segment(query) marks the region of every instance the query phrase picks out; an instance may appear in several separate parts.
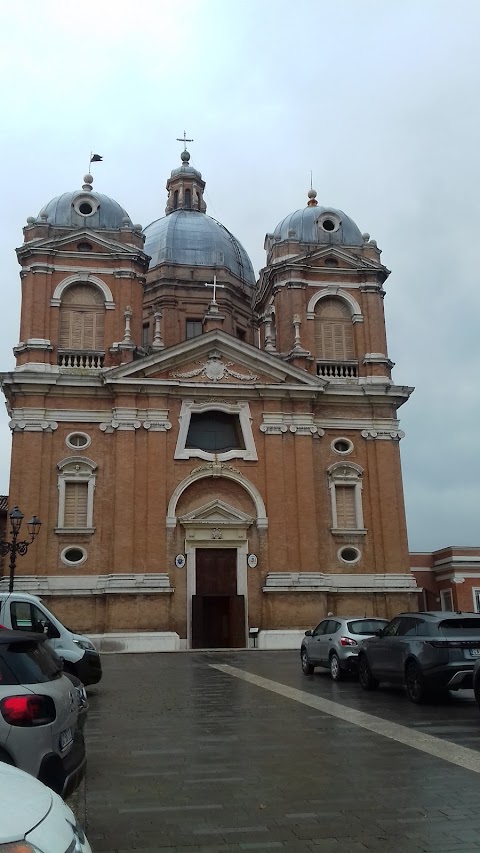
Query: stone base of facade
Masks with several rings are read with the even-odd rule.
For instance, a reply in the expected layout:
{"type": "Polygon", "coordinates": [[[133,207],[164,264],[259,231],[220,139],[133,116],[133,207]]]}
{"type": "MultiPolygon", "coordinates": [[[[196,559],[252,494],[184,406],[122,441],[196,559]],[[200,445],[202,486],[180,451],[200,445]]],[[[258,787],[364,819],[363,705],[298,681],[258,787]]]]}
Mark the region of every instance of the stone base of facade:
{"type": "Polygon", "coordinates": [[[90,634],[89,637],[94,643],[97,649],[101,654],[112,653],[145,653],[178,651],[181,647],[181,642],[177,633],[173,632],[143,632],[133,633],[122,633],[90,634]]]}

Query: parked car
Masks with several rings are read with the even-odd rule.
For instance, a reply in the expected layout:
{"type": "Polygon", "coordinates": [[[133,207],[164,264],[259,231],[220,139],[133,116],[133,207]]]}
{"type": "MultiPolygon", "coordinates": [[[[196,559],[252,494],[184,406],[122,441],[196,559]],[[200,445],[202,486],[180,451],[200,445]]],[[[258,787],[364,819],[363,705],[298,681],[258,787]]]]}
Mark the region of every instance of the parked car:
{"type": "Polygon", "coordinates": [[[76,689],[64,674],[58,660],[46,646],[46,636],[16,631],[2,630],[0,634],[0,761],[18,767],[36,777],[63,796],[68,796],[77,786],[85,771],[86,760],[83,734],[78,725],[78,700],[76,689]]]}
{"type": "Polygon", "coordinates": [[[476,701],[480,709],[480,657],[476,662],[474,667],[473,674],[473,687],[476,701]]]}
{"type": "Polygon", "coordinates": [[[346,671],[356,670],[358,653],[363,641],[388,624],[388,620],[374,617],[355,617],[333,617],[322,620],[315,629],[306,631],[301,646],[301,661],[303,672],[308,675],[313,673],[315,667],[320,666],[329,668],[333,680],[340,681],[346,671]]]}
{"type": "Polygon", "coordinates": [[[439,693],[472,687],[474,666],[480,657],[480,614],[464,612],[424,612],[399,614],[387,625],[380,634],[365,641],[359,652],[358,665],[360,685],[366,690],[374,690],[381,681],[404,683],[410,700],[415,703],[420,703],[439,693]]]}
{"type": "Polygon", "coordinates": [[[20,592],[0,593],[0,621],[5,627],[15,630],[21,630],[45,633],[50,646],[63,659],[65,672],[69,672],[81,680],[84,685],[96,684],[101,680],[102,674],[100,657],[93,643],[86,636],[73,632],[61,623],[59,619],[47,608],[41,599],[31,594],[20,592]]]}
{"type": "Polygon", "coordinates": [[[8,853],[68,853],[91,853],[91,847],[73,813],[58,795],[33,777],[16,768],[0,763],[0,795],[1,809],[0,832],[0,850],[4,850],[8,853]]]}

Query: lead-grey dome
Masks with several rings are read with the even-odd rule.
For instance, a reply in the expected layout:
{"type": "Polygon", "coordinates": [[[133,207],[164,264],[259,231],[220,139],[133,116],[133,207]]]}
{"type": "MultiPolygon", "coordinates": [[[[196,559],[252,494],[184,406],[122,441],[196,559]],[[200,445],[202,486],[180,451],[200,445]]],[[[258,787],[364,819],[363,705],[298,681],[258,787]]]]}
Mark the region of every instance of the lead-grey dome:
{"type": "Polygon", "coordinates": [[[251,262],[245,250],[238,240],[222,225],[202,212],[182,209],[174,211],[166,216],[155,221],[144,229],[146,239],[144,249],[145,253],[151,256],[150,269],[162,263],[170,263],[194,266],[217,267],[225,267],[249,286],[255,286],[255,276],[251,262]]]}
{"type": "Polygon", "coordinates": [[[132,228],[132,222],[126,211],[112,198],[92,190],[89,186],[88,189],[67,192],[53,199],[43,207],[39,214],[38,219],[51,225],[63,227],[115,230],[126,226],[132,228]],[[87,211],[90,206],[91,212],[81,213],[87,211]]]}
{"type": "Polygon", "coordinates": [[[361,232],[353,220],[342,211],[337,209],[322,207],[315,205],[302,208],[285,217],[276,227],[273,236],[275,241],[290,240],[303,243],[340,244],[351,246],[361,246],[364,242],[361,232]]]}

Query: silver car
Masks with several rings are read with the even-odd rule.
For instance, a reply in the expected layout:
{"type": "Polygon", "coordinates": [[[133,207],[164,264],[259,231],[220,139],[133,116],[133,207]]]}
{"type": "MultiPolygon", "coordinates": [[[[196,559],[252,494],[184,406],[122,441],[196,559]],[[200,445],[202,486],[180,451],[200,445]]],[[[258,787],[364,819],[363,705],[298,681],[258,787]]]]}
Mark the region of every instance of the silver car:
{"type": "Polygon", "coordinates": [[[340,681],[346,671],[356,670],[358,653],[362,642],[384,628],[388,623],[387,619],[372,617],[355,617],[332,617],[324,619],[312,630],[307,630],[301,644],[301,662],[303,672],[307,675],[312,674],[316,666],[322,666],[330,669],[331,676],[334,681],[340,681]]]}
{"type": "Polygon", "coordinates": [[[45,645],[46,636],[18,631],[1,630],[0,635],[0,761],[17,767],[31,774],[65,797],[73,791],[84,773],[86,760],[83,735],[78,726],[79,711],[77,690],[63,672],[57,659],[45,645]]]}

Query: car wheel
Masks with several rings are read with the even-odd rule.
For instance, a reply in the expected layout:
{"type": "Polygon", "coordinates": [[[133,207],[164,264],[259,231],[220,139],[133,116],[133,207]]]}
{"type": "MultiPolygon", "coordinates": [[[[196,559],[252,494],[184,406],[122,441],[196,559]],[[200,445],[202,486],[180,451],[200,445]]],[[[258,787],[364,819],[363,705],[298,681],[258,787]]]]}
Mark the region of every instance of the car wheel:
{"type": "Polygon", "coordinates": [[[427,700],[431,694],[426,685],[423,673],[419,665],[415,661],[411,661],[406,665],[405,676],[405,681],[407,694],[410,700],[416,704],[420,704],[427,700]]]}
{"type": "Polygon", "coordinates": [[[339,658],[336,652],[333,652],[330,657],[330,672],[332,680],[337,681],[337,682],[342,680],[344,675],[343,671],[341,667],[339,658]]]}
{"type": "Polygon", "coordinates": [[[474,692],[476,701],[480,709],[480,679],[478,676],[475,680],[474,687],[474,692]]]}
{"type": "Polygon", "coordinates": [[[313,674],[314,668],[311,664],[309,660],[307,650],[304,648],[302,648],[301,653],[301,663],[303,672],[305,675],[309,675],[313,674]]]}
{"type": "Polygon", "coordinates": [[[360,685],[364,690],[371,691],[377,688],[379,683],[378,680],[373,677],[366,655],[362,654],[359,659],[358,664],[358,674],[360,685]]]}
{"type": "Polygon", "coordinates": [[[9,754],[5,751],[1,749],[0,750],[0,762],[2,762],[11,766],[15,766],[15,764],[13,760],[9,754]]]}

